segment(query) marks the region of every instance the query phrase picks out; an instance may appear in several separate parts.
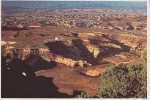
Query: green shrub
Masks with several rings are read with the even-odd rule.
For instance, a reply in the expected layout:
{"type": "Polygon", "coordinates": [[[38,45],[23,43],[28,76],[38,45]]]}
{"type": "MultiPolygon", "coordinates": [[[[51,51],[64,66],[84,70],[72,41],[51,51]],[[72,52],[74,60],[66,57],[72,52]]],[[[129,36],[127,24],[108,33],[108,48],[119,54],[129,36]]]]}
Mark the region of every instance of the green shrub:
{"type": "Polygon", "coordinates": [[[147,52],[148,51],[144,50],[141,55],[141,56],[144,61],[144,66],[147,66],[147,52]]]}
{"type": "MultiPolygon", "coordinates": [[[[100,78],[104,83],[104,85],[103,85],[97,89],[97,97],[102,98],[146,98],[147,96],[147,52],[145,49],[141,56],[143,58],[144,62],[144,64],[137,64],[133,65],[125,63],[123,63],[111,66],[109,68],[105,69],[105,71],[101,74],[100,78]]],[[[82,98],[86,98],[90,96],[86,93],[86,92],[82,92],[80,96],[82,98]]]]}
{"type": "Polygon", "coordinates": [[[90,97],[87,91],[82,91],[84,92],[80,92],[82,93],[76,97],[80,98],[90,98],[90,97]]]}
{"type": "Polygon", "coordinates": [[[118,65],[114,65],[105,70],[102,74],[100,78],[103,80],[104,84],[103,86],[98,88],[98,91],[97,96],[103,98],[143,98],[147,97],[147,87],[146,80],[147,82],[146,70],[144,70],[144,66],[142,64],[134,65],[124,64],[120,64],[118,65]]]}

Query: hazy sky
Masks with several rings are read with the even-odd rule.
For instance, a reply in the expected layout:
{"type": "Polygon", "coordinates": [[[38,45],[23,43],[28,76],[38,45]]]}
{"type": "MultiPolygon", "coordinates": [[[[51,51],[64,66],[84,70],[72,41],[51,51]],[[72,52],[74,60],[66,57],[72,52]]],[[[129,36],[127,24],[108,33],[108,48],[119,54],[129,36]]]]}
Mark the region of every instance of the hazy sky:
{"type": "Polygon", "coordinates": [[[1,0],[4,1],[148,1],[146,0],[1,0]]]}

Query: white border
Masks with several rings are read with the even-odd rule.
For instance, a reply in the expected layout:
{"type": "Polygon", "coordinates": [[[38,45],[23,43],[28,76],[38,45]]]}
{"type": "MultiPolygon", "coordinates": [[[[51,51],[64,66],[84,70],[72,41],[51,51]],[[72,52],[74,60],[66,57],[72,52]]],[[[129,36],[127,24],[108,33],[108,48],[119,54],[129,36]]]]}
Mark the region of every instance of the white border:
{"type": "Polygon", "coordinates": [[[150,46],[148,46],[150,43],[150,33],[149,35],[150,31],[150,0],[148,0],[147,3],[147,98],[150,98],[150,91],[149,86],[150,88],[150,82],[149,84],[150,80],[150,75],[149,71],[150,73],[150,67],[149,69],[150,63],[150,51],[149,53],[150,49],[150,46]]]}
{"type": "MultiPolygon", "coordinates": [[[[150,46],[148,46],[149,43],[150,45],[150,34],[149,36],[150,32],[150,0],[0,0],[0,17],[1,15],[1,2],[4,1],[140,1],[138,2],[143,1],[147,1],[147,95],[147,99],[135,98],[123,99],[125,98],[117,99],[112,98],[114,99],[95,99],[93,98],[89,100],[128,100],[126,99],[131,100],[149,100],[150,96],[150,91],[149,86],[150,88],[150,82],[149,84],[150,80],[150,76],[148,75],[150,75],[149,71],[150,73],[150,68],[148,67],[150,64],[150,58],[149,60],[150,55],[149,50],[150,52],[150,46]]],[[[54,100],[60,100],[64,98],[57,99],[55,98],[33,98],[36,99],[43,100],[47,99],[54,100]]],[[[3,98],[3,100],[7,100],[11,99],[14,100],[18,100],[21,98],[3,98]]],[[[78,98],[80,99],[76,98],[70,98],[70,100],[74,99],[74,100],[78,99],[76,100],[88,100],[90,99],[86,99],[78,98]]],[[[0,47],[0,66],[1,64],[1,46],[0,47]]],[[[1,66],[0,68],[0,84],[1,84],[1,66]]],[[[1,32],[1,23],[0,25],[0,34],[1,32]]],[[[28,98],[28,100],[32,100],[34,99],[28,98]]],[[[1,90],[0,91],[0,98],[1,96],[1,90]]],[[[1,21],[1,16],[0,18],[0,23],[1,21]]],[[[1,39],[1,34],[0,36],[0,41],[1,39]]],[[[1,89],[1,85],[0,85],[0,89],[1,89]]],[[[26,98],[22,98],[20,99],[24,99],[26,98]]],[[[66,99],[65,97],[64,99],[66,99]]],[[[1,45],[1,42],[0,44],[1,45]]]]}
{"type": "Polygon", "coordinates": [[[148,0],[1,0],[4,1],[124,1],[133,2],[131,1],[141,2],[145,1],[146,2],[148,0]]]}
{"type": "MultiPolygon", "coordinates": [[[[0,42],[0,98],[1,98],[1,42],[0,42]]],[[[0,3],[0,33],[1,33],[1,3],[0,3]]],[[[1,34],[0,34],[0,41],[1,41],[1,34]]],[[[1,2],[1,1],[0,1],[1,2]]]]}

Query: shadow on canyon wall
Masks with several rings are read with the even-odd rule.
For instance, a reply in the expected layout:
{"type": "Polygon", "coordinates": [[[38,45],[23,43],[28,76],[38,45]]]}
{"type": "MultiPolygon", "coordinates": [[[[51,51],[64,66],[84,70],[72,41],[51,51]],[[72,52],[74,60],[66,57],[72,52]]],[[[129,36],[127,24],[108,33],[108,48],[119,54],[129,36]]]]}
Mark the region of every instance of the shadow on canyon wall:
{"type": "Polygon", "coordinates": [[[56,66],[58,64],[54,61],[51,61],[49,62],[43,59],[41,56],[37,55],[32,55],[28,56],[25,60],[24,63],[31,66],[34,71],[36,71],[43,70],[44,68],[44,70],[52,68],[56,66]]]}
{"type": "Polygon", "coordinates": [[[84,46],[86,45],[84,45],[82,40],[81,39],[77,39],[72,41],[73,45],[73,46],[77,47],[80,51],[80,54],[83,60],[85,60],[90,63],[94,65],[97,63],[97,62],[92,53],[88,51],[90,50],[86,49],[88,48],[84,46]]]}
{"type": "Polygon", "coordinates": [[[130,46],[125,45],[125,44],[113,39],[109,38],[107,35],[103,34],[103,38],[105,38],[109,40],[109,42],[107,41],[103,41],[94,39],[90,39],[90,43],[94,45],[98,45],[99,47],[100,52],[97,57],[97,59],[96,57],[97,61],[101,61],[102,59],[106,57],[110,57],[120,53],[123,52],[129,52],[130,50],[130,46]],[[100,45],[103,43],[112,43],[116,45],[120,46],[120,48],[110,47],[111,46],[106,46],[100,45]]]}
{"type": "MultiPolygon", "coordinates": [[[[74,91],[74,93],[72,96],[65,94],[57,92],[58,88],[54,85],[53,80],[53,78],[37,77],[35,76],[34,72],[39,70],[46,69],[50,69],[56,66],[58,64],[57,63],[53,61],[49,62],[45,60],[37,54],[35,55],[31,54],[23,61],[15,57],[7,62],[6,61],[11,58],[9,57],[3,57],[2,55],[2,68],[1,66],[2,72],[2,97],[5,98],[34,98],[69,98],[74,97],[82,92],[80,91],[74,91]]],[[[110,40],[110,42],[120,46],[122,48],[117,48],[106,46],[101,46],[100,41],[94,40],[96,44],[94,45],[98,45],[101,52],[99,54],[97,58],[94,58],[92,53],[90,53],[86,47],[84,45],[82,40],[78,39],[72,41],[73,45],[73,48],[72,46],[68,46],[66,45],[61,41],[50,42],[46,43],[47,47],[51,50],[52,53],[64,56],[64,57],[69,58],[76,60],[85,60],[93,65],[98,63],[96,62],[99,61],[106,57],[112,56],[121,52],[129,52],[130,48],[130,47],[123,44],[116,40],[113,40],[105,36],[104,38],[106,38],[110,40]]]]}
{"type": "Polygon", "coordinates": [[[101,64],[103,62],[100,62],[103,58],[108,57],[109,57],[113,56],[122,52],[128,52],[130,51],[130,47],[116,40],[114,40],[104,35],[103,38],[105,38],[109,40],[109,42],[105,41],[98,40],[92,39],[90,41],[91,44],[96,45],[99,47],[100,52],[97,57],[98,58],[94,58],[93,54],[90,52],[89,51],[85,45],[84,45],[82,40],[81,39],[77,39],[73,40],[72,41],[73,46],[68,46],[63,43],[63,41],[59,41],[51,42],[46,43],[46,45],[52,53],[60,55],[66,58],[69,58],[75,60],[84,60],[93,65],[101,64]],[[104,46],[100,44],[102,43],[112,43],[121,47],[122,48],[117,48],[108,46],[104,46]],[[77,59],[73,59],[76,57],[77,57],[77,56],[79,57],[77,59]],[[71,50],[74,49],[77,48],[76,50],[71,50]],[[77,52],[72,52],[75,51],[77,52]],[[78,53],[78,55],[76,54],[78,53]]]}
{"type": "Polygon", "coordinates": [[[96,65],[96,60],[93,55],[94,54],[90,53],[83,43],[83,41],[79,39],[74,40],[72,41],[73,45],[74,46],[68,46],[63,43],[63,41],[59,41],[51,42],[46,43],[46,45],[52,53],[63,56],[63,57],[68,58],[75,60],[84,60],[94,65],[95,63],[96,65]]]}
{"type": "MultiPolygon", "coordinates": [[[[1,70],[2,68],[2,85],[1,83],[2,91],[2,98],[70,98],[75,96],[78,94],[80,94],[80,91],[74,91],[74,95],[71,96],[66,94],[60,93],[56,90],[58,89],[53,83],[53,78],[37,77],[36,77],[34,73],[35,69],[34,68],[36,67],[33,67],[27,64],[23,61],[18,59],[13,59],[8,63],[6,63],[6,57],[2,57],[2,65],[1,70]]],[[[51,63],[51,67],[55,66],[55,63],[53,66],[51,63]]],[[[37,62],[41,62],[39,61],[37,60],[37,62]]],[[[32,63],[32,60],[31,61],[32,63]]]]}

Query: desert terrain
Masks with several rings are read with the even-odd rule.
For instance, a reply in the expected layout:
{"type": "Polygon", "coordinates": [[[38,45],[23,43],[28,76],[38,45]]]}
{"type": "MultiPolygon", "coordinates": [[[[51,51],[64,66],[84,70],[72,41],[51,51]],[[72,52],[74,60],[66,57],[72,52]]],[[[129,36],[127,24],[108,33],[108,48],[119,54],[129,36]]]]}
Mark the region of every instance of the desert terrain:
{"type": "Polygon", "coordinates": [[[114,64],[125,63],[138,64],[143,64],[143,61],[140,56],[141,52],[147,48],[147,18],[146,11],[143,9],[76,9],[61,9],[57,10],[41,9],[35,9],[34,14],[32,10],[23,8],[18,8],[16,7],[11,10],[5,9],[4,12],[2,11],[2,56],[2,79],[3,81],[2,86],[3,96],[6,97],[70,97],[76,97],[82,91],[88,91],[89,95],[94,96],[98,95],[96,93],[97,87],[104,84],[102,83],[100,75],[104,72],[105,68],[107,68],[114,64]],[[13,92],[16,87],[16,93],[13,92]],[[8,92],[9,88],[12,90],[8,92]],[[19,9],[14,11],[13,9],[19,9]]]}

